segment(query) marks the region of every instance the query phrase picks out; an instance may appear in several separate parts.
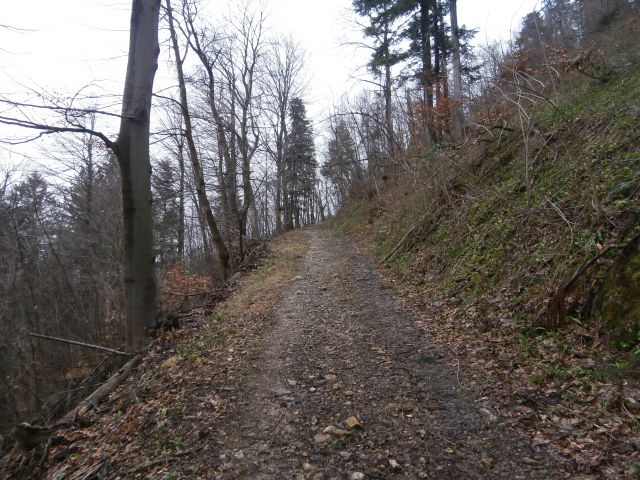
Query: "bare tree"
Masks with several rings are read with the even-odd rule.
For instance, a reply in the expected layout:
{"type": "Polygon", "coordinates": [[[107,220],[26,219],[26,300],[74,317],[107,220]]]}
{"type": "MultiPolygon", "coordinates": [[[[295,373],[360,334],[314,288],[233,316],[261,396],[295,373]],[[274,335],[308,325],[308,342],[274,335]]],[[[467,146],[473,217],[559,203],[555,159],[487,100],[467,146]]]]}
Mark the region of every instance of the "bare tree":
{"type": "MultiPolygon", "coordinates": [[[[259,232],[251,172],[252,160],[260,144],[261,139],[259,123],[260,115],[260,104],[259,79],[263,72],[262,65],[265,47],[264,31],[265,21],[264,14],[260,9],[254,10],[249,3],[241,6],[238,18],[230,21],[229,31],[226,37],[226,44],[218,64],[219,71],[225,80],[229,91],[231,104],[229,109],[231,116],[228,126],[239,154],[235,164],[239,164],[242,182],[242,203],[238,205],[237,215],[238,235],[238,256],[241,261],[244,256],[244,239],[247,235],[247,222],[251,215],[252,231],[259,232]]],[[[237,155],[235,149],[230,152],[232,157],[237,155]]]]}
{"type": "Polygon", "coordinates": [[[154,267],[151,195],[149,141],[152,92],[159,51],[158,31],[160,0],[133,0],[132,9],[129,55],[123,99],[122,115],[118,139],[114,149],[118,158],[121,170],[124,231],[125,314],[127,321],[127,346],[130,351],[136,350],[146,344],[148,332],[157,326],[157,296],[154,267]]]}
{"type": "Polygon", "coordinates": [[[132,0],[132,7],[129,52],[121,115],[114,115],[120,119],[120,127],[117,141],[110,140],[108,136],[83,125],[81,120],[91,113],[99,113],[92,109],[82,109],[56,104],[41,105],[16,102],[2,97],[0,103],[14,110],[15,116],[4,111],[0,116],[0,123],[37,131],[35,138],[65,132],[90,134],[99,138],[115,153],[120,166],[122,191],[125,302],[125,313],[127,328],[127,346],[130,351],[135,351],[146,344],[149,332],[157,325],[157,296],[154,270],[149,145],[152,92],[159,50],[158,31],[160,0],[132,0]],[[51,122],[34,120],[26,111],[30,110],[62,115],[62,125],[56,125],[51,122]]]}
{"type": "Polygon", "coordinates": [[[205,218],[213,241],[217,249],[219,261],[219,275],[222,280],[227,278],[229,266],[229,253],[219,229],[207,196],[203,170],[199,157],[193,134],[193,128],[189,108],[185,78],[183,68],[184,58],[180,51],[173,12],[170,0],[166,0],[166,11],[170,32],[173,51],[175,57],[180,96],[180,105],[185,129],[184,132],[192,165],[198,202],[205,218]]]}
{"type": "Polygon", "coordinates": [[[287,184],[285,180],[285,167],[284,156],[287,137],[287,115],[290,101],[293,97],[301,95],[302,83],[302,73],[304,66],[304,55],[299,45],[290,38],[284,37],[272,42],[266,69],[267,73],[265,79],[266,84],[265,88],[267,99],[267,110],[275,148],[269,145],[268,150],[274,161],[276,170],[275,209],[275,223],[276,231],[282,230],[282,221],[283,213],[283,199],[288,198],[287,184]]]}

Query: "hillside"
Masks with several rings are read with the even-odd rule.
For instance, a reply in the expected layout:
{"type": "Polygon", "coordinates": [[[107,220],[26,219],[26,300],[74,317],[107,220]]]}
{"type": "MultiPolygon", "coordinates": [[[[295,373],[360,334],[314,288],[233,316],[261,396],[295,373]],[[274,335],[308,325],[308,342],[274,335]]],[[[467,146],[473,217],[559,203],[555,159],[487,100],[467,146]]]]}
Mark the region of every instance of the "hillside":
{"type": "Polygon", "coordinates": [[[638,235],[640,228],[640,72],[638,63],[628,63],[605,82],[575,78],[563,92],[557,109],[545,104],[534,113],[530,138],[525,138],[517,131],[517,116],[510,118],[502,131],[471,147],[446,150],[424,158],[424,162],[446,163],[456,173],[436,187],[426,178],[404,176],[373,200],[352,201],[333,222],[337,229],[351,233],[384,264],[393,284],[407,296],[421,316],[425,338],[444,347],[449,359],[468,372],[483,388],[498,412],[537,442],[572,464],[573,472],[619,478],[623,472],[609,467],[624,463],[627,476],[637,472],[640,354],[640,291],[638,235]],[[524,150],[531,152],[530,189],[525,182],[524,150]]]}
{"type": "Polygon", "coordinates": [[[51,440],[25,455],[16,451],[4,459],[4,474],[13,478],[627,478],[637,476],[640,402],[638,344],[638,236],[640,188],[639,67],[632,63],[605,82],[576,80],[558,108],[536,110],[531,136],[525,140],[507,121],[496,138],[426,155],[423,161],[460,166],[442,184],[400,174],[373,198],[349,201],[327,227],[291,232],[273,240],[268,255],[232,285],[230,298],[212,308],[197,308],[182,315],[178,329],[159,333],[128,379],[101,402],[79,410],[72,427],[60,426],[51,440]],[[524,140],[534,159],[529,189],[522,181],[524,140]],[[355,239],[357,252],[341,231],[355,239]]]}
{"type": "Polygon", "coordinates": [[[25,52],[0,48],[0,110],[0,453],[0,478],[68,480],[173,479],[269,480],[516,479],[640,479],[640,0],[496,0],[489,2],[446,0],[334,0],[323,2],[275,1],[131,0],[130,8],[86,0],[87,10],[48,9],[50,1],[35,8],[14,2],[0,28],[0,37],[25,52]]]}

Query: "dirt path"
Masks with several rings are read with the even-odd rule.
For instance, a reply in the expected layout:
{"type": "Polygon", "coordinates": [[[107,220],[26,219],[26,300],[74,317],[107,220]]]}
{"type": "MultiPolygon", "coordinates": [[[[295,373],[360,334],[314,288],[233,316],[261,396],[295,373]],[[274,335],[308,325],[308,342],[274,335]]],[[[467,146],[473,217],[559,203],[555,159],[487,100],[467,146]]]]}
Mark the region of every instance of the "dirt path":
{"type": "MultiPolygon", "coordinates": [[[[469,385],[462,373],[425,340],[413,319],[367,260],[357,254],[349,240],[325,228],[293,232],[272,242],[270,257],[233,287],[235,293],[212,311],[197,311],[180,329],[159,333],[135,373],[98,408],[82,418],[87,426],[58,432],[66,441],[47,452],[42,478],[89,479],[265,479],[348,480],[367,479],[565,478],[561,471],[517,433],[503,425],[503,420],[469,385]]],[[[41,478],[17,467],[13,478],[41,478]]]]}
{"type": "Polygon", "coordinates": [[[469,391],[463,392],[465,383],[456,368],[441,361],[429,345],[421,340],[410,315],[403,309],[366,260],[357,255],[347,240],[326,229],[315,228],[306,232],[310,247],[293,280],[274,311],[275,326],[262,337],[261,352],[255,358],[233,412],[228,415],[221,430],[227,448],[222,450],[221,478],[275,479],[302,478],[319,479],[400,478],[554,478],[551,467],[533,448],[506,427],[469,391]],[[347,420],[351,417],[361,424],[350,427],[347,420]]]}

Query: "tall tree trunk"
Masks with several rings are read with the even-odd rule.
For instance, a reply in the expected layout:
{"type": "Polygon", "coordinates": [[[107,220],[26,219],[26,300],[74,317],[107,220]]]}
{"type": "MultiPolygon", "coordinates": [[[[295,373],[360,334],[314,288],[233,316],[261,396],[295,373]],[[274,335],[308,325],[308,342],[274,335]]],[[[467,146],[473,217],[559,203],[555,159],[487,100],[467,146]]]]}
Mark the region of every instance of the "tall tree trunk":
{"type": "Polygon", "coordinates": [[[462,87],[461,64],[460,41],[459,37],[457,13],[457,0],[449,0],[450,4],[451,40],[452,41],[453,53],[452,63],[453,67],[453,95],[455,104],[454,111],[454,135],[456,140],[461,140],[464,135],[464,116],[462,102],[462,87]]]}
{"type": "Polygon", "coordinates": [[[230,223],[234,225],[234,230],[238,230],[236,233],[241,236],[241,232],[236,228],[241,214],[238,199],[238,186],[237,175],[238,165],[236,129],[236,104],[235,95],[232,94],[233,89],[233,85],[229,84],[229,93],[231,96],[231,108],[229,114],[230,122],[229,129],[230,135],[226,168],[226,184],[229,209],[231,217],[230,223]]]}
{"type": "Polygon", "coordinates": [[[282,219],[283,213],[283,204],[286,200],[285,187],[285,167],[284,152],[286,137],[286,117],[287,101],[283,100],[278,106],[280,110],[278,119],[280,127],[277,133],[276,144],[276,183],[275,206],[275,224],[276,232],[281,232],[283,225],[282,219]]]}
{"type": "Polygon", "coordinates": [[[423,97],[422,120],[422,130],[426,140],[436,141],[436,136],[432,125],[433,121],[434,96],[433,85],[434,75],[431,57],[430,16],[430,8],[433,0],[420,0],[420,33],[422,70],[421,73],[421,81],[423,97]]]}
{"type": "Polygon", "coordinates": [[[285,157],[284,163],[283,174],[282,189],[284,213],[284,229],[289,230],[293,228],[293,211],[292,206],[293,202],[292,195],[290,188],[293,182],[291,160],[285,157]]]}
{"type": "Polygon", "coordinates": [[[260,227],[260,223],[259,214],[256,203],[255,197],[254,195],[254,199],[250,206],[250,222],[252,233],[251,231],[252,238],[258,238],[261,236],[260,227]]]}
{"type": "MultiPolygon", "coordinates": [[[[433,48],[434,52],[433,67],[433,77],[435,81],[435,105],[440,112],[443,105],[442,66],[442,58],[445,48],[443,34],[443,23],[441,6],[439,0],[435,0],[433,7],[433,29],[434,43],[433,48]]],[[[435,133],[435,140],[439,142],[442,138],[442,121],[438,116],[438,112],[436,112],[434,129],[435,133]]]]}
{"type": "Polygon", "coordinates": [[[225,154],[222,148],[218,148],[218,160],[217,173],[219,188],[220,201],[223,213],[223,221],[225,241],[227,246],[231,245],[232,240],[231,235],[232,228],[231,223],[231,218],[228,201],[225,173],[225,154]]]}
{"type": "MultiPolygon", "coordinates": [[[[388,31],[388,27],[385,26],[384,40],[385,48],[385,74],[384,87],[385,109],[385,120],[387,132],[387,152],[390,159],[393,159],[395,152],[394,131],[393,122],[392,99],[392,88],[391,65],[390,50],[389,45],[390,41],[388,31]]],[[[392,162],[393,161],[387,160],[388,167],[391,168],[392,162]]]]}
{"type": "Polygon", "coordinates": [[[192,201],[195,206],[198,218],[198,222],[202,244],[203,257],[205,265],[205,270],[209,276],[214,277],[216,273],[214,267],[213,256],[207,228],[208,228],[206,218],[197,198],[191,191],[192,201]]]}
{"type": "Polygon", "coordinates": [[[178,143],[178,151],[179,173],[180,174],[179,181],[179,206],[178,229],[177,235],[178,243],[178,252],[181,262],[184,257],[184,251],[185,211],[185,176],[184,153],[183,137],[181,137],[178,143]]]}
{"type": "Polygon", "coordinates": [[[127,347],[129,351],[137,350],[146,344],[149,331],[156,327],[157,315],[157,291],[154,270],[152,198],[151,194],[149,140],[152,93],[159,51],[158,31],[160,0],[132,0],[130,43],[119,134],[116,147],[121,172],[123,212],[125,308],[127,347]]]}
{"type": "Polygon", "coordinates": [[[276,187],[274,212],[275,220],[275,228],[276,232],[280,232],[282,229],[282,183],[281,166],[280,162],[276,164],[276,187]]]}
{"type": "Polygon", "coordinates": [[[212,239],[217,249],[219,261],[219,275],[222,280],[227,278],[229,263],[229,254],[224,241],[218,227],[209,201],[206,192],[206,188],[202,166],[200,162],[197,150],[193,136],[191,117],[188,107],[188,100],[183,70],[182,65],[183,61],[181,57],[170,0],[166,0],[166,7],[170,33],[176,64],[180,95],[180,102],[185,130],[185,135],[195,181],[195,186],[198,199],[200,205],[206,218],[212,239]]]}

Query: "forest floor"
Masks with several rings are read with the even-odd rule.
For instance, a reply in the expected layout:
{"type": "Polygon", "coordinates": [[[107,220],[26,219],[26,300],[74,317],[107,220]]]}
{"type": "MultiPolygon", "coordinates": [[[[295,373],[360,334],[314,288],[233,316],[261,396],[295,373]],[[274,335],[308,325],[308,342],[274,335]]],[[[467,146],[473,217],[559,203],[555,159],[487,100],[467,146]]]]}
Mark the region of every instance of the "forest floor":
{"type": "Polygon", "coordinates": [[[428,344],[411,312],[349,239],[327,228],[317,227],[285,235],[276,240],[265,263],[241,280],[230,298],[208,315],[198,315],[180,329],[160,335],[134,375],[91,415],[89,427],[60,432],[66,441],[48,451],[43,464],[45,478],[158,478],[282,479],[491,478],[565,478],[557,461],[500,417],[459,368],[445,357],[443,346],[428,344]]]}

